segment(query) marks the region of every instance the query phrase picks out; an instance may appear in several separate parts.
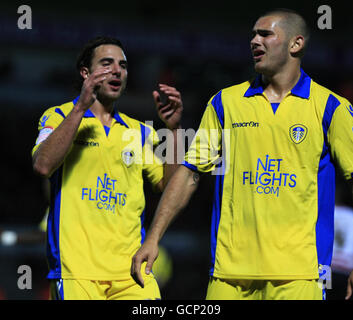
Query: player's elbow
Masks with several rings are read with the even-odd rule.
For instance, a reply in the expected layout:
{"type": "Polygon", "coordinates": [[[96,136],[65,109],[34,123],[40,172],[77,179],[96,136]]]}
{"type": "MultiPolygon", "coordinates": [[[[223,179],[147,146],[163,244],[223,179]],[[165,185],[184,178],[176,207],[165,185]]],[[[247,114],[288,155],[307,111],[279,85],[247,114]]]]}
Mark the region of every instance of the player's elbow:
{"type": "Polygon", "coordinates": [[[48,165],[44,164],[46,163],[39,158],[37,156],[33,161],[33,169],[34,173],[42,177],[49,178],[51,174],[51,170],[48,165]]]}

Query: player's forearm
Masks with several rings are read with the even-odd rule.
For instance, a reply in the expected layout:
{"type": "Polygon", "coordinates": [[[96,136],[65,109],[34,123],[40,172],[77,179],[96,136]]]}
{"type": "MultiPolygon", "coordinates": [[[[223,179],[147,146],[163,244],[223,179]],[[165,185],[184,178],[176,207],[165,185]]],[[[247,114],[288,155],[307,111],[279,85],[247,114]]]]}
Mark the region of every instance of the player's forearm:
{"type": "Polygon", "coordinates": [[[182,140],[178,136],[178,132],[180,132],[181,127],[177,128],[179,129],[174,129],[169,131],[167,137],[167,160],[164,165],[163,186],[163,191],[166,187],[169,181],[172,176],[176,171],[180,165],[179,164],[184,157],[184,145],[182,144],[182,140]]]}
{"type": "Polygon", "coordinates": [[[36,173],[47,178],[61,165],[70,149],[85,111],[76,105],[73,109],[53,133],[43,142],[33,156],[33,168],[36,173]]]}
{"type": "Polygon", "coordinates": [[[198,187],[199,179],[199,174],[192,171],[184,166],[180,166],[175,173],[163,193],[150,228],[145,241],[150,241],[158,243],[164,234],[167,228],[176,217],[187,205],[192,195],[198,187]]]}

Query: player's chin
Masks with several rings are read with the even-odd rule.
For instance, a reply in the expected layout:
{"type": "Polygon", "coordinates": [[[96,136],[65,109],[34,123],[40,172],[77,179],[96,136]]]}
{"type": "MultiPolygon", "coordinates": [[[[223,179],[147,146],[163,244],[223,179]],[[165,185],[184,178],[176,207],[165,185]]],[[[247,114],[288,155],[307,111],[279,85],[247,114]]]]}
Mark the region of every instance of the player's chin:
{"type": "Polygon", "coordinates": [[[122,94],[124,90],[123,89],[123,88],[118,89],[120,90],[108,90],[108,91],[104,93],[105,98],[111,100],[115,100],[119,98],[122,94]]]}
{"type": "Polygon", "coordinates": [[[254,68],[255,72],[259,73],[263,73],[265,70],[264,66],[260,63],[262,62],[254,62],[254,68]]]}

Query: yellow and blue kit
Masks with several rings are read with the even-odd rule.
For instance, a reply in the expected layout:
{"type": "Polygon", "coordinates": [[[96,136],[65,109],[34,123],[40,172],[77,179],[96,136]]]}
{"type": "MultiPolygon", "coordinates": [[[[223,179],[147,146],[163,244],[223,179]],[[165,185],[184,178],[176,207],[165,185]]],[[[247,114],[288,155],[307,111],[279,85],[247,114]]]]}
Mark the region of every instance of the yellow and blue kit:
{"type": "Polygon", "coordinates": [[[335,166],[341,169],[346,179],[351,179],[353,171],[353,108],[348,101],[313,81],[302,69],[300,79],[279,105],[272,105],[264,92],[260,74],[253,80],[223,89],[211,98],[203,115],[199,129],[185,157],[184,166],[202,173],[212,171],[216,178],[212,215],[210,276],[222,279],[271,279],[275,280],[318,279],[320,266],[331,266],[334,230],[333,219],[335,196],[335,166]]]}
{"type": "MultiPolygon", "coordinates": [[[[130,280],[131,258],[139,248],[145,237],[144,221],[145,200],[143,187],[144,175],[155,187],[163,176],[163,166],[160,160],[154,156],[153,148],[159,142],[157,134],[152,127],[115,111],[110,129],[103,126],[99,119],[88,109],[84,115],[70,150],[61,166],[50,177],[51,193],[47,229],[47,252],[49,268],[48,279],[74,279],[107,281],[116,280],[130,280]]],[[[57,128],[73,108],[76,100],[49,109],[43,114],[39,122],[39,134],[36,144],[32,151],[32,155],[50,133],[57,128]]]]}

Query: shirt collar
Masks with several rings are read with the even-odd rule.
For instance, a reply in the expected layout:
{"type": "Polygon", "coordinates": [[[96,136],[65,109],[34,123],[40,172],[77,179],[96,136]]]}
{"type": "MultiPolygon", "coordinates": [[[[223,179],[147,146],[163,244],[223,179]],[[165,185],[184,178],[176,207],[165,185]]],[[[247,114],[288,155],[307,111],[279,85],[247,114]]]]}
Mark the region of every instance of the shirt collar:
{"type": "Polygon", "coordinates": [[[129,128],[127,124],[123,120],[119,114],[115,109],[114,112],[113,118],[119,123],[127,128],[129,128]]]}
{"type": "MultiPolygon", "coordinates": [[[[128,126],[123,120],[115,108],[114,111],[113,118],[120,124],[126,127],[126,128],[130,128],[128,126]]],[[[95,118],[95,116],[91,110],[89,109],[84,113],[83,117],[86,118],[95,118]]],[[[77,96],[73,101],[74,106],[77,102],[79,98],[79,96],[77,96]]]]}
{"type": "MultiPolygon", "coordinates": [[[[308,99],[310,96],[311,79],[301,68],[301,75],[298,81],[291,91],[291,94],[303,98],[308,99]]],[[[261,74],[257,74],[256,77],[246,92],[245,91],[244,97],[249,97],[253,96],[257,94],[262,94],[264,90],[263,89],[262,85],[261,74]]]]}

